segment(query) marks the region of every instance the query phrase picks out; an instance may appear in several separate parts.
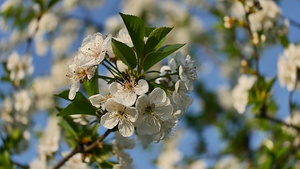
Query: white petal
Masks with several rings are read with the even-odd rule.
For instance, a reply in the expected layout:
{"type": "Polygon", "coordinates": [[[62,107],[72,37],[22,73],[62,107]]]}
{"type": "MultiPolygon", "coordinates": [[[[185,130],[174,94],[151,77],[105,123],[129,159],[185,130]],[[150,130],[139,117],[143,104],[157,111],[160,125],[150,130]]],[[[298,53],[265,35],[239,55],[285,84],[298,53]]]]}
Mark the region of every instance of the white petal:
{"type": "Polygon", "coordinates": [[[129,137],[133,135],[134,133],[134,127],[132,123],[126,120],[120,120],[120,122],[118,126],[119,131],[122,136],[125,137],[129,137]]]}
{"type": "Polygon", "coordinates": [[[116,115],[116,113],[108,113],[104,114],[101,118],[101,123],[105,128],[110,129],[114,128],[118,123],[119,122],[119,118],[116,115]]]}
{"type": "Polygon", "coordinates": [[[71,88],[69,92],[69,99],[72,100],[75,98],[76,94],[76,93],[79,89],[80,85],[80,82],[76,82],[72,84],[71,87],[71,88]]]}
{"type": "Polygon", "coordinates": [[[125,72],[127,69],[128,71],[128,66],[121,61],[122,60],[117,60],[116,64],[118,69],[120,70],[118,71],[125,72]]]}
{"type": "Polygon", "coordinates": [[[100,94],[96,94],[98,95],[94,95],[89,98],[90,102],[91,100],[92,105],[99,108],[101,105],[105,103],[106,100],[107,99],[100,94]]]}
{"type": "Polygon", "coordinates": [[[159,131],[161,127],[161,125],[159,121],[151,116],[152,115],[149,115],[145,117],[144,122],[141,123],[137,128],[137,133],[141,135],[147,135],[145,134],[151,135],[155,133],[159,132],[159,131]]]}
{"type": "Polygon", "coordinates": [[[130,107],[126,107],[125,109],[125,113],[129,116],[127,116],[127,120],[132,121],[130,122],[135,122],[136,121],[138,117],[138,113],[136,109],[137,108],[130,107]]]}
{"type": "Polygon", "coordinates": [[[121,104],[114,100],[114,98],[110,98],[112,99],[108,99],[105,104],[105,107],[108,112],[111,112],[124,111],[125,107],[125,106],[121,104]]]}
{"type": "Polygon", "coordinates": [[[162,89],[157,87],[157,88],[154,89],[149,95],[150,102],[156,104],[160,104],[166,101],[166,97],[167,99],[165,91],[162,89]]]}
{"type": "Polygon", "coordinates": [[[115,96],[115,98],[113,99],[115,99],[122,104],[128,107],[133,105],[136,101],[137,95],[135,93],[131,92],[118,92],[115,96]]]}
{"type": "Polygon", "coordinates": [[[143,113],[144,112],[146,107],[150,105],[149,97],[146,95],[142,95],[144,96],[140,96],[137,100],[136,107],[139,112],[139,113],[143,113]]]}
{"type": "Polygon", "coordinates": [[[179,75],[181,80],[185,81],[189,80],[187,78],[187,76],[184,71],[183,67],[180,65],[179,68],[179,75]]]}
{"type": "Polygon", "coordinates": [[[114,82],[110,84],[109,88],[109,92],[114,95],[115,94],[116,94],[118,90],[121,86],[119,83],[115,82],[114,82]]]}
{"type": "Polygon", "coordinates": [[[135,88],[135,92],[137,95],[141,95],[147,93],[149,89],[149,87],[147,81],[143,79],[142,79],[138,81],[138,84],[135,88]]]}
{"type": "Polygon", "coordinates": [[[181,52],[177,52],[175,56],[175,59],[178,64],[178,67],[180,65],[184,65],[185,61],[183,54],[181,52]]]}
{"type": "Polygon", "coordinates": [[[173,106],[170,104],[168,105],[163,106],[155,107],[154,112],[155,110],[156,115],[158,115],[160,119],[164,121],[168,120],[171,116],[173,111],[173,106]]]}

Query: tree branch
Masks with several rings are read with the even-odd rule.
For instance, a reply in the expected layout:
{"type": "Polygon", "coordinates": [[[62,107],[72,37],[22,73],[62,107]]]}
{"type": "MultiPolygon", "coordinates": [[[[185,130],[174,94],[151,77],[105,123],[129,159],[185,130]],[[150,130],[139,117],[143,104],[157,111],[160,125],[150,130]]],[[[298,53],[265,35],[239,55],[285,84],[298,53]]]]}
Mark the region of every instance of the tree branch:
{"type": "Polygon", "coordinates": [[[53,169],[58,169],[66,162],[72,157],[76,154],[79,153],[84,153],[88,152],[97,147],[98,147],[99,144],[103,142],[103,140],[113,131],[109,129],[100,137],[100,138],[90,145],[86,147],[83,150],[83,148],[79,146],[75,148],[72,152],[62,159],[58,164],[53,167],[53,169]]]}
{"type": "Polygon", "coordinates": [[[294,129],[297,130],[298,133],[300,131],[300,127],[296,126],[292,124],[290,124],[282,120],[274,118],[266,114],[262,114],[264,115],[258,115],[255,117],[262,119],[268,120],[278,124],[286,126],[294,129]]]}

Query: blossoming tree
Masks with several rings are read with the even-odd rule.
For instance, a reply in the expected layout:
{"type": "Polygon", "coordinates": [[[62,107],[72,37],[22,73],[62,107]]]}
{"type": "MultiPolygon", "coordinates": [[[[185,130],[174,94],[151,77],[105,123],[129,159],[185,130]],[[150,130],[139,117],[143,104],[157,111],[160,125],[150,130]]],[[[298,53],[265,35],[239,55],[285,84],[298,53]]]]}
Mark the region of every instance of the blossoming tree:
{"type": "Polygon", "coordinates": [[[121,2],[88,0],[83,1],[73,0],[7,0],[1,3],[0,27],[1,75],[0,93],[1,107],[0,130],[0,168],[58,169],[115,168],[152,168],[156,167],[164,169],[181,168],[195,169],[204,168],[299,168],[299,108],[297,94],[299,78],[299,67],[300,47],[289,29],[300,27],[298,22],[289,18],[281,7],[285,7],[284,1],[262,0],[209,1],[189,0],[125,0],[121,2]],[[161,146],[158,156],[146,158],[147,164],[140,158],[149,151],[155,146],[161,146]],[[138,151],[138,157],[134,155],[133,151],[138,151]],[[139,151],[139,147],[149,150],[139,151]],[[271,59],[267,54],[271,50],[271,59]]]}

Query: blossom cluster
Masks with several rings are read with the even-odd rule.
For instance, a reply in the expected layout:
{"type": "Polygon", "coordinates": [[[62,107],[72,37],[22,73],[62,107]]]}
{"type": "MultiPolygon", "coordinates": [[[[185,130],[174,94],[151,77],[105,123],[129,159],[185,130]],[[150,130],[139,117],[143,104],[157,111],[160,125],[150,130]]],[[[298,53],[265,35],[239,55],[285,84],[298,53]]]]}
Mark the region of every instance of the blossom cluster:
{"type": "Polygon", "coordinates": [[[233,106],[238,112],[239,113],[244,113],[246,109],[246,107],[248,103],[249,91],[252,87],[257,79],[255,76],[251,76],[243,75],[238,79],[238,84],[236,85],[232,91],[233,106]]]}
{"type": "MultiPolygon", "coordinates": [[[[130,35],[129,31],[122,29],[116,38],[111,35],[104,36],[100,33],[96,33],[85,38],[75,57],[72,62],[68,67],[68,72],[67,76],[70,80],[71,86],[68,97],[71,100],[76,99],[77,94],[80,89],[80,84],[95,80],[102,79],[106,81],[108,85],[108,91],[102,91],[90,95],[89,99],[92,105],[97,108],[98,115],[100,119],[100,123],[107,129],[117,130],[120,136],[127,138],[135,134],[145,147],[152,142],[158,142],[171,134],[179,119],[193,102],[193,98],[187,94],[194,89],[193,82],[198,80],[196,69],[194,62],[188,54],[185,58],[181,52],[177,52],[175,56],[171,58],[168,66],[163,66],[160,71],[147,71],[143,63],[138,62],[137,69],[128,64],[126,59],[122,58],[120,52],[114,48],[118,43],[128,46],[124,48],[137,50],[130,35]],[[103,65],[110,73],[109,75],[98,73],[103,65]],[[155,72],[158,76],[149,76],[155,72]],[[138,68],[143,65],[144,71],[138,68]]],[[[122,167],[127,167],[122,161],[127,155],[122,152],[123,146],[116,141],[113,145],[115,153],[122,167]]],[[[147,37],[146,37],[142,43],[147,43],[147,37]]],[[[130,161],[130,159],[126,159],[125,161],[130,161]]]]}
{"type": "MultiPolygon", "coordinates": [[[[151,92],[149,89],[149,80],[142,78],[138,79],[126,69],[123,70],[126,75],[122,80],[119,79],[110,83],[108,88],[109,94],[105,95],[97,94],[89,97],[93,106],[99,108],[105,112],[101,118],[101,123],[105,128],[112,129],[117,125],[121,136],[128,137],[134,134],[135,128],[139,136],[151,136],[154,140],[158,141],[171,131],[171,129],[176,125],[179,115],[182,115],[192,102],[193,100],[187,93],[193,90],[193,86],[192,82],[197,80],[196,70],[189,55],[185,58],[179,51],[175,57],[171,59],[170,64],[165,72],[161,71],[163,75],[172,73],[171,78],[165,77],[156,79],[158,84],[163,84],[164,82],[171,83],[175,86],[174,91],[168,91],[169,95],[167,95],[166,91],[159,87],[154,88],[151,92]]],[[[111,45],[112,36],[108,35],[105,39],[101,33],[97,33],[84,39],[77,55],[69,66],[69,72],[67,76],[70,78],[71,86],[69,94],[69,99],[74,99],[80,87],[80,82],[91,79],[98,72],[95,72],[98,65],[104,62],[104,59],[110,58],[111,59],[115,58],[111,45]]],[[[127,31],[121,30],[117,39],[126,44],[132,44],[130,37],[127,31]]]]}
{"type": "Polygon", "coordinates": [[[278,75],[279,81],[281,86],[286,86],[289,91],[291,91],[295,90],[296,87],[298,82],[297,78],[298,74],[297,76],[298,69],[300,68],[300,56],[299,51],[300,53],[300,47],[299,45],[291,44],[284,50],[284,52],[278,61],[278,75]]]}

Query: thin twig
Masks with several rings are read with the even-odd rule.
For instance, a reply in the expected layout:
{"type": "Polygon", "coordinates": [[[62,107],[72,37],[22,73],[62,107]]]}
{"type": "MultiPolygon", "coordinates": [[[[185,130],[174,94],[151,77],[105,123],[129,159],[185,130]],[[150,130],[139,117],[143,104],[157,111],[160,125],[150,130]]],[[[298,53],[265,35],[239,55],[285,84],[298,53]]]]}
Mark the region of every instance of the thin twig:
{"type": "Polygon", "coordinates": [[[80,146],[75,148],[72,152],[62,159],[58,164],[53,167],[53,169],[58,169],[66,162],[72,157],[76,154],[79,153],[84,153],[88,152],[97,147],[98,147],[98,145],[113,131],[109,129],[100,137],[100,138],[90,145],[84,148],[84,149],[81,147],[80,146]]]}
{"type": "Polygon", "coordinates": [[[300,131],[300,127],[296,126],[292,124],[290,124],[282,120],[274,118],[266,114],[262,115],[255,116],[258,118],[263,119],[265,119],[271,121],[275,123],[289,127],[294,129],[298,131],[298,132],[300,131]]]}

